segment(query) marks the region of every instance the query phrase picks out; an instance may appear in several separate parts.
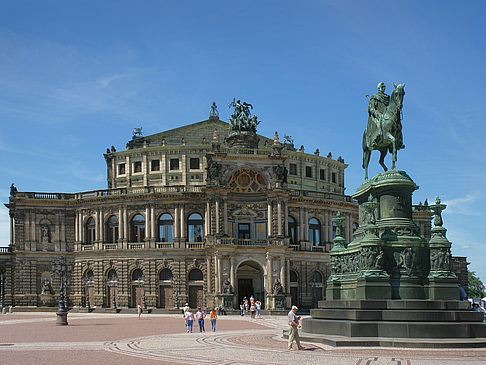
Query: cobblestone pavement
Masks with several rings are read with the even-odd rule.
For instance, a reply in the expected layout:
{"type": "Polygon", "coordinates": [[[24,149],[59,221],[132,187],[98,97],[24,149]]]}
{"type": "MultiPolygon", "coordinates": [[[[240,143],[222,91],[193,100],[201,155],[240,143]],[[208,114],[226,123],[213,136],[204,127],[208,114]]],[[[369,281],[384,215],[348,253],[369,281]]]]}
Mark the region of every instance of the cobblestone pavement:
{"type": "MultiPolygon", "coordinates": [[[[197,332],[196,325],[193,333],[185,333],[184,323],[180,315],[144,315],[140,321],[134,314],[107,314],[69,313],[69,326],[55,326],[55,313],[16,313],[0,316],[0,364],[55,364],[59,363],[84,364],[99,362],[110,364],[220,364],[228,365],[258,364],[296,364],[411,365],[434,364],[441,365],[486,363],[486,349],[457,350],[433,350],[377,348],[335,348],[320,344],[304,343],[306,349],[302,351],[288,351],[286,341],[280,336],[286,325],[286,316],[275,316],[252,320],[248,317],[232,316],[221,316],[217,322],[217,332],[197,332]]],[[[206,329],[210,330],[209,321],[206,321],[206,329]]]]}

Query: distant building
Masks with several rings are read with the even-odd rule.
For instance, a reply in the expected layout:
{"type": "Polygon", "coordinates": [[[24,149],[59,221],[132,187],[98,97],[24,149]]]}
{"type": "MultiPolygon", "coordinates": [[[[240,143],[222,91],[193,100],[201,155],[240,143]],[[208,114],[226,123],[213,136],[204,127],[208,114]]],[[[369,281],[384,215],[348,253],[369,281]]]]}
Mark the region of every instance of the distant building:
{"type": "MultiPolygon", "coordinates": [[[[344,236],[349,243],[358,224],[358,206],[344,191],[344,159],[320,156],[318,150],[311,154],[304,153],[304,147],[296,150],[290,137],[280,143],[277,133],[272,140],[256,134],[256,124],[245,131],[239,124],[222,122],[213,103],[210,119],[145,137],[138,128],[124,151],[108,150],[106,154],[108,189],[70,194],[15,191],[7,205],[11,219],[11,245],[0,252],[0,270],[4,273],[3,292],[5,305],[26,306],[55,306],[60,279],[51,272],[51,263],[62,254],[74,265],[69,281],[68,299],[71,306],[86,306],[87,296],[91,307],[134,307],[139,303],[151,308],[175,308],[188,302],[191,307],[224,305],[236,307],[243,297],[255,296],[268,309],[287,308],[291,306],[310,307],[323,298],[329,273],[328,260],[335,229],[331,220],[339,210],[345,219],[344,236]]],[[[424,237],[430,236],[430,211],[421,206],[413,211],[424,237]]]]}

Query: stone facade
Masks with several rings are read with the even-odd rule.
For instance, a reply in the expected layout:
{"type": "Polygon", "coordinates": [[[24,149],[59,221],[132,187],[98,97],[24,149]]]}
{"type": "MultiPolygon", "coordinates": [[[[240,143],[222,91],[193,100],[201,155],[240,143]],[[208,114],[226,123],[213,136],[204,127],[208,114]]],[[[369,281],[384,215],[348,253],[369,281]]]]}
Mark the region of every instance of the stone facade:
{"type": "MultiPolygon", "coordinates": [[[[208,120],[149,136],[134,135],[124,151],[108,150],[106,154],[108,189],[71,194],[61,193],[15,192],[7,205],[11,218],[11,244],[0,253],[0,267],[4,275],[4,305],[27,306],[55,305],[60,278],[51,272],[51,263],[63,254],[73,267],[68,283],[68,299],[71,306],[85,306],[88,296],[90,308],[133,307],[140,302],[150,308],[180,308],[187,302],[192,306],[214,306],[222,304],[236,308],[242,297],[252,295],[261,300],[267,310],[292,306],[311,307],[325,296],[329,257],[335,232],[332,219],[339,211],[344,218],[343,237],[349,244],[358,225],[358,204],[344,193],[344,171],[347,166],[342,158],[305,153],[303,147],[297,150],[291,142],[281,143],[276,135],[273,140],[257,135],[252,137],[251,148],[244,147],[244,138],[238,143],[227,144],[228,124],[213,115],[208,120]],[[283,289],[276,293],[274,289],[277,280],[283,289]]],[[[422,207],[413,212],[422,231],[430,233],[430,212],[422,207]]]]}

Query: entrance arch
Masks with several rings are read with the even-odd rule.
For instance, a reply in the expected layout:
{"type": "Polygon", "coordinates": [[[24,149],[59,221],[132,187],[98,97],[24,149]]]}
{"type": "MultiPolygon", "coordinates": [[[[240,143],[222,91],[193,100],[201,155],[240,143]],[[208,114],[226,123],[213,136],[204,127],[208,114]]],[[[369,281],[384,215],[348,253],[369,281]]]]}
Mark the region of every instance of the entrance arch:
{"type": "Polygon", "coordinates": [[[245,296],[249,299],[253,295],[256,300],[260,300],[263,308],[265,301],[264,272],[264,271],[260,264],[254,261],[249,260],[241,263],[238,267],[236,273],[236,281],[238,300],[237,304],[240,304],[245,296]]]}

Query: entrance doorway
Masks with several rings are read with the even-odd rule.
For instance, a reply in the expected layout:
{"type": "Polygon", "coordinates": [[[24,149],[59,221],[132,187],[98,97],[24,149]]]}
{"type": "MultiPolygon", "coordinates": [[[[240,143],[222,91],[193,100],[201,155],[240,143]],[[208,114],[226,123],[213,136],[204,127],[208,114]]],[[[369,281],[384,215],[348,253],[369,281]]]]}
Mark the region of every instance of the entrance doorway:
{"type": "Polygon", "coordinates": [[[257,300],[261,301],[263,307],[265,302],[264,279],[264,273],[262,269],[259,264],[253,261],[246,261],[238,267],[236,274],[237,280],[237,290],[238,300],[237,304],[238,306],[246,295],[248,300],[252,296],[257,300]]]}

